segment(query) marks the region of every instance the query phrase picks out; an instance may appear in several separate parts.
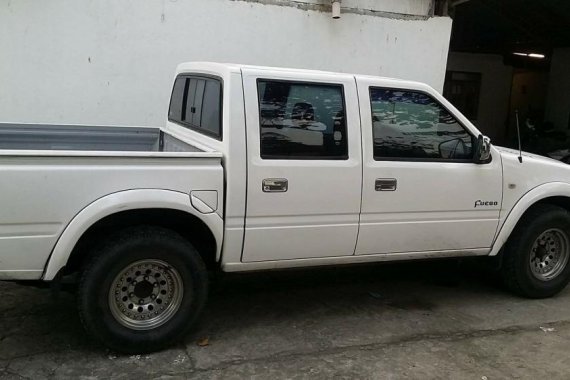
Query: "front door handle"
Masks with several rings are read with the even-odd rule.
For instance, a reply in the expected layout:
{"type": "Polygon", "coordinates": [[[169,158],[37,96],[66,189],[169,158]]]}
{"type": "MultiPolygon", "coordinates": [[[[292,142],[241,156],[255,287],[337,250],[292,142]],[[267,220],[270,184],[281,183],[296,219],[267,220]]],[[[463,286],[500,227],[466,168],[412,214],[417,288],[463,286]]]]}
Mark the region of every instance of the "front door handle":
{"type": "Polygon", "coordinates": [[[395,191],[397,187],[397,180],[393,178],[379,178],[375,180],[375,190],[378,191],[395,191]]]}
{"type": "Polygon", "coordinates": [[[262,188],[263,192],[286,192],[288,189],[288,180],[284,178],[267,178],[269,179],[264,179],[262,182],[262,188]]]}

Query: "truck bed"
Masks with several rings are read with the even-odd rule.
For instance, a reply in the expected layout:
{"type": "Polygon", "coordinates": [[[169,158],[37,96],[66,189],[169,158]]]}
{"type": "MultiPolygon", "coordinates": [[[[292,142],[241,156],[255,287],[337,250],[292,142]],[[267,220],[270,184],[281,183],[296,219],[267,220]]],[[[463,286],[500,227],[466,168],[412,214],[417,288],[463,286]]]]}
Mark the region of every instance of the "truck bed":
{"type": "Polygon", "coordinates": [[[98,126],[76,125],[26,124],[0,123],[0,150],[44,150],[67,151],[101,151],[130,152],[204,152],[199,148],[188,144],[164,132],[160,128],[144,127],[98,126]]]}
{"type": "MultiPolygon", "coordinates": [[[[113,213],[135,208],[172,208],[191,212],[190,192],[194,190],[208,190],[218,193],[218,205],[223,203],[223,169],[221,163],[222,153],[206,148],[200,148],[184,142],[158,128],[61,125],[15,124],[1,123],[0,128],[0,218],[0,279],[40,279],[49,256],[63,232],[75,217],[97,202],[113,197],[119,197],[110,203],[113,213]],[[133,192],[148,194],[137,200],[133,200],[133,192]],[[180,200],[173,203],[172,198],[180,200]]],[[[99,206],[93,206],[97,213],[104,212],[99,206]]],[[[216,212],[221,213],[221,206],[216,212]]]]}

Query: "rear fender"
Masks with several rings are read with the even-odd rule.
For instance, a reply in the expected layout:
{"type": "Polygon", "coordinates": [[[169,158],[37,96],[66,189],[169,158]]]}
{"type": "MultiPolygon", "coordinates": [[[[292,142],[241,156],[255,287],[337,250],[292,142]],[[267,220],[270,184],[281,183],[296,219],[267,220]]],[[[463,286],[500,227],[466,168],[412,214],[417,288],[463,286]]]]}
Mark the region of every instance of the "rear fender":
{"type": "Polygon", "coordinates": [[[223,227],[223,220],[217,213],[203,214],[199,212],[191,206],[189,194],[168,190],[146,189],[137,189],[117,192],[98,199],[84,208],[71,220],[58,240],[48,260],[42,279],[46,281],[53,280],[56,275],[66,264],[73,249],[83,234],[94,224],[103,218],[116,213],[129,210],[156,208],[173,209],[187,212],[197,217],[206,224],[213,234],[217,244],[216,258],[219,260],[222,245],[223,227]]]}

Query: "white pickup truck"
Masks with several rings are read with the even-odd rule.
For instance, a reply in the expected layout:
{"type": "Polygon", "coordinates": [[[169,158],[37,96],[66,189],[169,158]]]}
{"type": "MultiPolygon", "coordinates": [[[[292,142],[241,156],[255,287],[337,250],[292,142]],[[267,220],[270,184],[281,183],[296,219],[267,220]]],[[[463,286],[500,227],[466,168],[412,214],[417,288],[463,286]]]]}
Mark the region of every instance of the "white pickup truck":
{"type": "Polygon", "coordinates": [[[57,281],[77,272],[79,313],[87,331],[110,348],[124,352],[144,352],[159,349],[184,335],[198,317],[207,299],[208,269],[231,272],[385,261],[474,256],[500,257],[502,274],[508,287],[518,294],[535,298],[552,296],[565,287],[570,278],[570,167],[555,160],[492,146],[471,123],[435,90],[421,83],[368,76],[211,63],[186,63],[177,67],[166,125],[160,128],[0,124],[0,279],[57,281]]]}

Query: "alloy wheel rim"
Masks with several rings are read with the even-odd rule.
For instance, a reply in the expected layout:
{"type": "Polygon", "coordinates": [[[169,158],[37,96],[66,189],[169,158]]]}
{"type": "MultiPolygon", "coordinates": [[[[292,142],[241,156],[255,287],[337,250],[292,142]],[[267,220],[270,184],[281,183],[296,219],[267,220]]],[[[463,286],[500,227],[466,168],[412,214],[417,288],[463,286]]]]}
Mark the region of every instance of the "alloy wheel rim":
{"type": "Polygon", "coordinates": [[[535,240],[532,246],[530,254],[530,266],[533,276],[540,281],[549,281],[557,277],[566,267],[570,255],[569,251],[570,247],[568,237],[566,233],[559,229],[548,229],[540,234],[535,240]]]}
{"type": "Polygon", "coordinates": [[[113,281],[109,291],[108,302],[113,317],[123,326],[136,330],[150,330],[162,325],[171,319],[180,307],[183,296],[183,281],[177,270],[162,260],[147,259],[132,263],[119,272],[113,281]]]}

